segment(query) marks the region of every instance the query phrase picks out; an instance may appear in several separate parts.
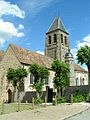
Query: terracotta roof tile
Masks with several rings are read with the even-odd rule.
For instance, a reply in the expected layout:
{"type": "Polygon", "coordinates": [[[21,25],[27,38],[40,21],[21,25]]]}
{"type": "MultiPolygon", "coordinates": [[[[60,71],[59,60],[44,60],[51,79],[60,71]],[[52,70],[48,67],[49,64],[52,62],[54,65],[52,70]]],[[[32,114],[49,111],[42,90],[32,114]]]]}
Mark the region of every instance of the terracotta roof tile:
{"type": "MultiPolygon", "coordinates": [[[[33,52],[24,48],[11,44],[11,46],[14,52],[18,59],[21,63],[29,64],[30,65],[35,63],[42,66],[49,68],[51,68],[51,65],[54,59],[51,58],[47,56],[39,54],[40,53],[33,52]]],[[[74,63],[74,69],[75,71],[88,72],[80,66],[80,65],[74,63]]]]}
{"type": "Polygon", "coordinates": [[[74,70],[77,71],[84,72],[88,72],[84,69],[79,65],[74,63],[74,70]]]}
{"type": "Polygon", "coordinates": [[[5,52],[4,51],[0,51],[0,61],[1,61],[3,57],[5,52]]]}
{"type": "Polygon", "coordinates": [[[51,68],[51,65],[53,61],[53,59],[44,55],[42,55],[38,53],[30,51],[24,48],[22,48],[18,46],[11,44],[11,46],[14,52],[21,63],[29,64],[33,64],[36,63],[36,64],[44,66],[48,68],[51,68]]]}

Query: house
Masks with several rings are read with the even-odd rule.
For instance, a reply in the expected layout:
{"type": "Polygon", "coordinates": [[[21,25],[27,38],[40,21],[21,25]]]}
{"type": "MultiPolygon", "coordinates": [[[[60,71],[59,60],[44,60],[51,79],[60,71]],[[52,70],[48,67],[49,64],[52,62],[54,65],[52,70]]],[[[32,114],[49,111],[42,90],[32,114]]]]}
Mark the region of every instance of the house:
{"type": "MultiPolygon", "coordinates": [[[[58,59],[59,60],[64,61],[69,64],[70,68],[70,86],[77,86],[84,85],[88,85],[88,75],[87,71],[82,68],[78,65],[74,63],[74,59],[72,54],[69,49],[70,49],[69,33],[66,30],[60,18],[56,18],[52,24],[51,25],[47,33],[46,34],[46,40],[45,51],[45,55],[42,55],[38,53],[34,52],[31,51],[21,47],[11,44],[10,44],[5,52],[4,51],[0,51],[0,102],[3,98],[5,102],[6,101],[11,102],[13,98],[13,89],[14,91],[12,84],[8,82],[6,75],[7,75],[7,70],[10,68],[15,68],[22,67],[26,69],[28,71],[30,65],[35,63],[39,65],[43,66],[49,69],[50,74],[47,83],[43,88],[44,93],[48,92],[48,101],[50,102],[52,101],[53,93],[55,90],[54,86],[53,85],[54,71],[52,71],[51,66],[52,63],[54,59],[58,59]]],[[[33,96],[34,98],[35,96],[35,91],[32,86],[34,82],[34,77],[29,73],[27,78],[25,78],[24,83],[24,91],[21,92],[20,97],[21,101],[23,102],[27,101],[30,102],[33,96]]],[[[14,98],[14,101],[16,101],[16,95],[14,98]]]]}

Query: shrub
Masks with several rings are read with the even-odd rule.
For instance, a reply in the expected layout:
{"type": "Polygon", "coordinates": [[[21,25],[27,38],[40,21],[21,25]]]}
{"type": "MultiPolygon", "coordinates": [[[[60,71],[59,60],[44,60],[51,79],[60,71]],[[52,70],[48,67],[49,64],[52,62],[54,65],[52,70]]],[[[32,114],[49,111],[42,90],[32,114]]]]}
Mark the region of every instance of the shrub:
{"type": "Polygon", "coordinates": [[[90,102],[90,95],[87,95],[86,100],[86,102],[90,102]]]}
{"type": "Polygon", "coordinates": [[[75,102],[76,103],[85,101],[85,95],[84,95],[78,91],[77,90],[73,97],[73,102],[75,102]]]}
{"type": "Polygon", "coordinates": [[[82,95],[75,95],[73,99],[73,103],[74,101],[76,103],[85,101],[85,97],[82,95]]]}
{"type": "Polygon", "coordinates": [[[61,97],[57,99],[57,103],[61,104],[59,103],[65,103],[66,101],[65,97],[61,97]]]}
{"type": "Polygon", "coordinates": [[[40,98],[35,98],[34,103],[36,104],[40,104],[44,102],[44,100],[40,98]]]}

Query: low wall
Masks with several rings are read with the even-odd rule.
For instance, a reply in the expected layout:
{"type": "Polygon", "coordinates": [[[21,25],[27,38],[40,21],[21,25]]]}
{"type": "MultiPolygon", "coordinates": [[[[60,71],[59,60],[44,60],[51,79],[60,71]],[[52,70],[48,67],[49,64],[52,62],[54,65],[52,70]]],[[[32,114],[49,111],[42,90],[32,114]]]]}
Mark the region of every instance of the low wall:
{"type": "Polygon", "coordinates": [[[66,98],[69,99],[70,99],[71,94],[73,94],[77,91],[81,92],[83,94],[88,94],[90,91],[90,86],[86,85],[82,86],[71,86],[66,88],[64,92],[66,98]]]}
{"type": "MultiPolygon", "coordinates": [[[[32,102],[32,99],[33,97],[36,98],[36,92],[24,92],[26,93],[23,92],[21,93],[20,94],[20,101],[25,103],[28,102],[28,103],[32,102]]],[[[42,95],[42,98],[44,98],[46,93],[45,90],[42,95]]]]}
{"type": "MultiPolygon", "coordinates": [[[[81,92],[83,94],[88,94],[90,91],[90,86],[86,85],[84,86],[72,86],[68,87],[64,90],[64,94],[67,99],[70,100],[71,96],[71,94],[73,94],[77,91],[81,92]]],[[[36,98],[36,92],[21,92],[20,95],[20,101],[23,102],[28,102],[28,103],[32,102],[32,97],[36,98]]],[[[44,90],[43,96],[41,97],[45,97],[46,92],[44,90]]]]}

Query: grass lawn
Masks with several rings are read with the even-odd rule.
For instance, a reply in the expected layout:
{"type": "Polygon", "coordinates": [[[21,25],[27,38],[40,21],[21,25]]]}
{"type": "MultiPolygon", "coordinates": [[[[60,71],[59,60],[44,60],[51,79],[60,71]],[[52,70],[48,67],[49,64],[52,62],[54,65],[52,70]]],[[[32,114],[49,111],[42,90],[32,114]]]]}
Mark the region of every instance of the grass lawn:
{"type": "MultiPolygon", "coordinates": [[[[5,114],[13,112],[17,112],[18,108],[18,104],[16,103],[12,103],[8,104],[4,104],[4,110],[3,114],[5,114]]],[[[32,104],[24,103],[20,103],[20,111],[22,111],[32,109],[32,104]]],[[[0,105],[0,115],[1,113],[1,109],[2,107],[0,103],[0,105]]]]}

